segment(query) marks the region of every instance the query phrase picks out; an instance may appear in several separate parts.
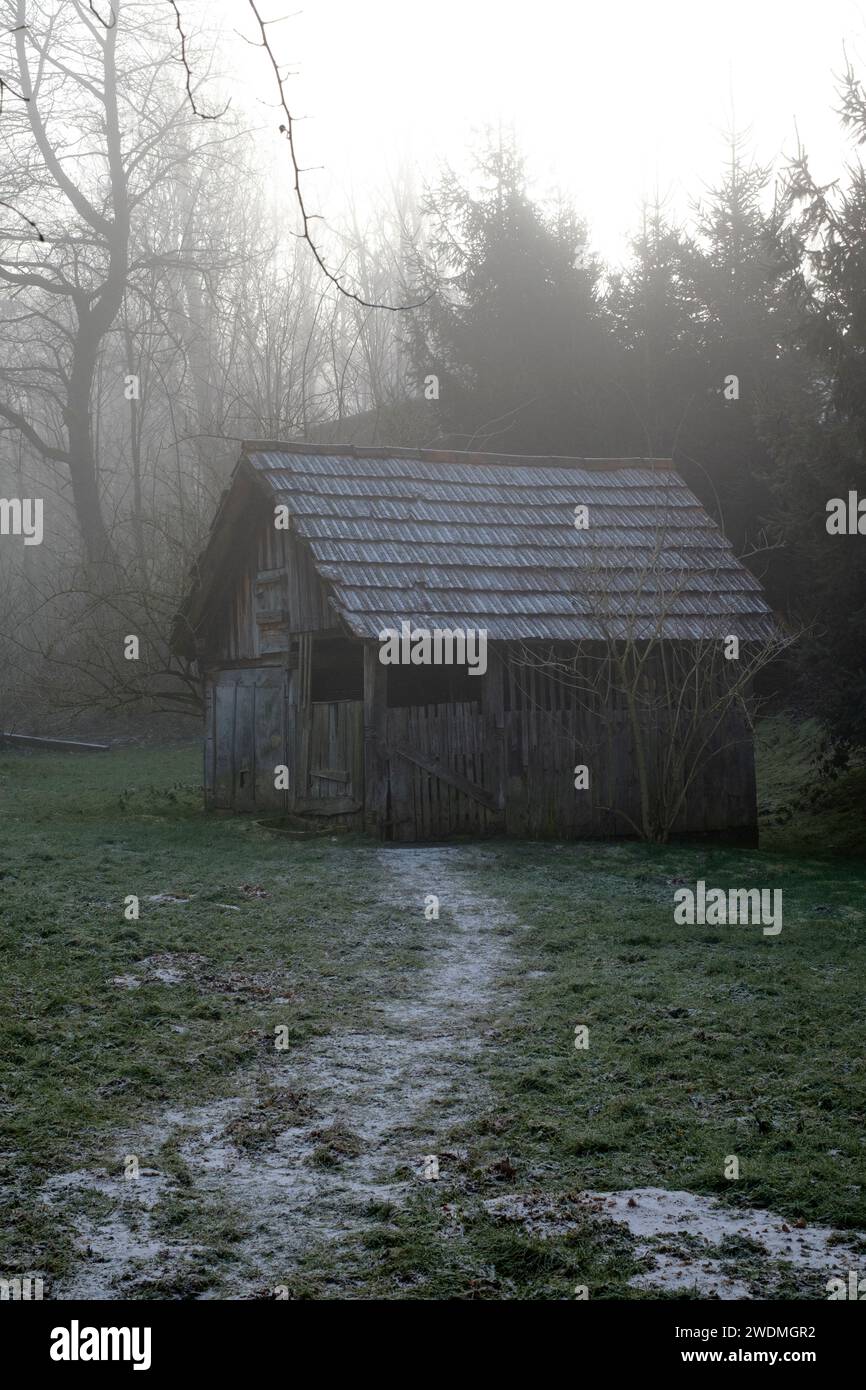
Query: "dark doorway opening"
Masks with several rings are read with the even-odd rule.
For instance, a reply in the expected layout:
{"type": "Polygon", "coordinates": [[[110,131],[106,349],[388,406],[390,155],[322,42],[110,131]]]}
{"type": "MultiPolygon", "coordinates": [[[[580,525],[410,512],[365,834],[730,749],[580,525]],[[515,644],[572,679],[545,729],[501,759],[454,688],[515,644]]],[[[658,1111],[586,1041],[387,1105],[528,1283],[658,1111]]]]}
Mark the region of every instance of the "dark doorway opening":
{"type": "Polygon", "coordinates": [[[341,637],[315,639],[312,644],[311,661],[311,702],[318,703],[363,699],[363,644],[359,641],[341,637]]]}

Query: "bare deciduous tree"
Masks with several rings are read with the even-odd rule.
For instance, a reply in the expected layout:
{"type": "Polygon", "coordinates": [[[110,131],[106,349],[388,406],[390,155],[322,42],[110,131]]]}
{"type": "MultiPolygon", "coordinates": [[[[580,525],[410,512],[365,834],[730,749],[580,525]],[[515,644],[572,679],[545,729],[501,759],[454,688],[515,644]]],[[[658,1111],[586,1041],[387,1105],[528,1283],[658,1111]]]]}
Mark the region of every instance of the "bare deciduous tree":
{"type": "MultiPolygon", "coordinates": [[[[732,755],[750,740],[757,709],[755,679],[793,643],[796,634],[775,625],[760,603],[751,615],[747,606],[726,598],[721,547],[716,575],[704,570],[700,598],[691,591],[688,558],[677,546],[682,536],[663,522],[656,530],[646,554],[636,569],[599,568],[591,542],[585,549],[586,563],[575,570],[573,602],[596,629],[593,637],[568,647],[522,647],[519,661],[526,699],[532,703],[531,674],[540,672],[567,692],[566,711],[585,707],[594,713],[590,726],[603,729],[601,743],[591,748],[575,748],[575,758],[595,767],[602,809],[610,810],[643,840],[666,842],[675,830],[689,798],[704,777],[712,760],[732,755]],[[620,804],[604,804],[604,772],[618,763],[635,767],[638,815],[633,816],[620,804]]],[[[566,740],[575,730],[570,721],[562,730],[566,740]]]]}

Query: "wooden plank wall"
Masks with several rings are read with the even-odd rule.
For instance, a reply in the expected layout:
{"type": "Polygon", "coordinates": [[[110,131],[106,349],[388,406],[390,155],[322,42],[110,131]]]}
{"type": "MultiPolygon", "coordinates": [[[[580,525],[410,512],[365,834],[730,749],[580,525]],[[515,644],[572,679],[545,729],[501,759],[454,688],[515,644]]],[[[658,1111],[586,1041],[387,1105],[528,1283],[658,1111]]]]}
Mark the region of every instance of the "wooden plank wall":
{"type": "MultiPolygon", "coordinates": [[[[633,836],[642,822],[640,783],[634,735],[627,708],[609,695],[600,710],[599,697],[562,680],[559,673],[506,661],[500,669],[492,662],[480,702],[390,709],[368,740],[367,771],[385,782],[375,793],[375,814],[367,817],[367,825],[400,840],[443,838],[453,834],[480,835],[500,832],[536,838],[581,838],[633,836]],[[439,766],[486,791],[493,804],[491,808],[419,762],[439,766]],[[575,766],[589,766],[590,789],[575,789],[575,766]],[[377,758],[373,744],[386,749],[388,759],[377,758]],[[402,748],[415,751],[415,760],[396,751],[402,748]]],[[[756,825],[754,756],[747,724],[740,712],[732,711],[699,756],[705,765],[694,780],[674,827],[674,834],[740,833],[747,839],[756,825]]],[[[656,710],[649,712],[650,731],[640,739],[647,761],[651,797],[657,797],[672,733],[656,710]]],[[[367,711],[371,730],[376,724],[375,711],[367,711]]]]}
{"type": "Polygon", "coordinates": [[[260,810],[285,810],[288,802],[287,793],[274,787],[274,767],[284,761],[289,731],[286,723],[288,707],[285,695],[286,672],[280,667],[232,668],[212,674],[206,686],[205,795],[208,808],[245,811],[260,810]]]}
{"type": "Polygon", "coordinates": [[[364,643],[364,699],[363,712],[365,813],[364,824],[367,833],[383,837],[387,834],[390,815],[389,761],[385,748],[387,711],[386,706],[387,672],[379,660],[377,646],[371,643],[364,643]]]}
{"type": "MultiPolygon", "coordinates": [[[[634,734],[625,704],[609,695],[601,709],[595,696],[561,683],[559,676],[516,663],[507,664],[505,683],[507,709],[505,715],[508,772],[506,817],[508,833],[533,836],[604,837],[633,834],[641,821],[640,783],[634,734]],[[585,763],[590,769],[590,791],[574,789],[574,766],[585,763]]],[[[753,833],[757,818],[753,743],[744,713],[732,708],[701,750],[696,740],[695,756],[700,765],[674,826],[674,834],[753,833]]],[[[641,740],[648,763],[650,798],[658,796],[674,735],[671,723],[656,709],[641,716],[651,726],[641,740]]]]}
{"type": "Polygon", "coordinates": [[[322,815],[330,812],[329,802],[347,807],[332,823],[362,828],[364,793],[363,703],[359,701],[314,702],[309,708],[309,770],[307,791],[303,799],[307,804],[304,808],[309,814],[314,808],[322,815]],[[310,807],[315,802],[320,803],[318,807],[310,807]],[[358,810],[349,810],[350,804],[358,810]]]}
{"type": "MultiPolygon", "coordinates": [[[[504,817],[444,778],[393,751],[389,755],[390,830],[394,840],[438,839],[456,834],[483,835],[504,829],[504,817]]],[[[385,721],[385,740],[389,749],[409,748],[424,762],[441,765],[446,772],[453,771],[461,779],[490,791],[492,755],[489,759],[484,716],[475,702],[387,709],[385,721]]]]}
{"type": "Polygon", "coordinates": [[[251,539],[241,545],[237,563],[213,609],[213,615],[204,630],[204,662],[209,665],[232,661],[268,659],[272,654],[287,651],[291,633],[322,631],[335,627],[335,616],[327,601],[327,588],[314,569],[305,545],[291,533],[274,529],[272,512],[257,510],[250,521],[251,539]]]}

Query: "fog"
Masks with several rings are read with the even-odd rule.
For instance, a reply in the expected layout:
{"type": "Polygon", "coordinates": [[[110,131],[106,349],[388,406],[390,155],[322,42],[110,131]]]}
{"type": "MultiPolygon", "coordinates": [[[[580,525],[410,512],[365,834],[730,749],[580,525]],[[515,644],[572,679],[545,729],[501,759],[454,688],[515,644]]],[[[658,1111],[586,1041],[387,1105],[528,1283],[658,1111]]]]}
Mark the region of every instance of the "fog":
{"type": "MultiPolygon", "coordinates": [[[[10,716],[59,720],[100,709],[200,711],[201,675],[168,638],[243,438],[295,439],[577,457],[670,457],[789,618],[836,625],[838,585],[862,582],[852,551],[831,553],[812,519],[855,486],[857,471],[864,181],[857,154],[866,130],[864,19],[856,4],[766,4],[579,5],[324,3],[287,13],[271,0],[125,0],[111,9],[79,0],[5,0],[3,38],[0,473],[5,500],[0,625],[10,716]],[[40,544],[15,527],[42,500],[40,544]],[[141,662],[122,659],[122,637],[141,634],[141,662]]],[[[843,739],[855,726],[851,687],[826,637],[822,657],[843,739]]]]}
{"type": "MultiPolygon", "coordinates": [[[[864,8],[853,0],[830,0],[819,9],[804,0],[768,3],[733,0],[721,6],[674,0],[651,6],[632,0],[603,5],[542,0],[530,8],[511,0],[444,0],[432,7],[385,0],[366,6],[343,0],[308,4],[298,10],[265,0],[263,16],[290,15],[271,31],[275,47],[296,74],[291,87],[296,109],[306,117],[301,139],[306,164],[321,168],[307,180],[330,218],[339,224],[342,200],[349,194],[362,203],[399,172],[410,168],[419,187],[445,160],[459,168],[471,167],[473,148],[486,127],[512,127],[527,157],[533,189],[541,194],[564,190],[591,219],[594,245],[608,261],[624,260],[642,201],[660,192],[674,212],[683,216],[706,182],[712,183],[730,126],[750,131],[756,160],[769,163],[796,149],[795,123],[822,182],[838,176],[843,165],[834,110],[835,78],[844,66],[843,45],[855,66],[866,52],[864,8]]],[[[237,76],[228,86],[253,120],[268,123],[261,56],[236,35],[252,36],[243,0],[220,0],[204,7],[237,76]]],[[[265,135],[262,142],[263,169],[278,177],[279,155],[265,135]]]]}

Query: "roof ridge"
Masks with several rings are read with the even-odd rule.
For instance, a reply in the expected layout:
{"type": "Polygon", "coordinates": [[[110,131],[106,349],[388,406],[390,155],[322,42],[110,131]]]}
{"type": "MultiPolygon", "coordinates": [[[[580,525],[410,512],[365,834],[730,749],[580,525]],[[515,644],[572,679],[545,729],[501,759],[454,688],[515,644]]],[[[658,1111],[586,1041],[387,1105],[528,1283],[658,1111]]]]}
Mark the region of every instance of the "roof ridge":
{"type": "Polygon", "coordinates": [[[303,441],[245,440],[241,442],[241,456],[253,453],[272,452],[293,455],[346,457],[361,459],[381,458],[415,460],[440,463],[489,465],[493,463],[507,466],[578,467],[601,471],[625,468],[649,468],[675,472],[672,458],[635,456],[629,457],[585,457],[566,455],[529,455],[476,451],[461,451],[402,446],[358,446],[350,444],[326,444],[303,441]]]}

